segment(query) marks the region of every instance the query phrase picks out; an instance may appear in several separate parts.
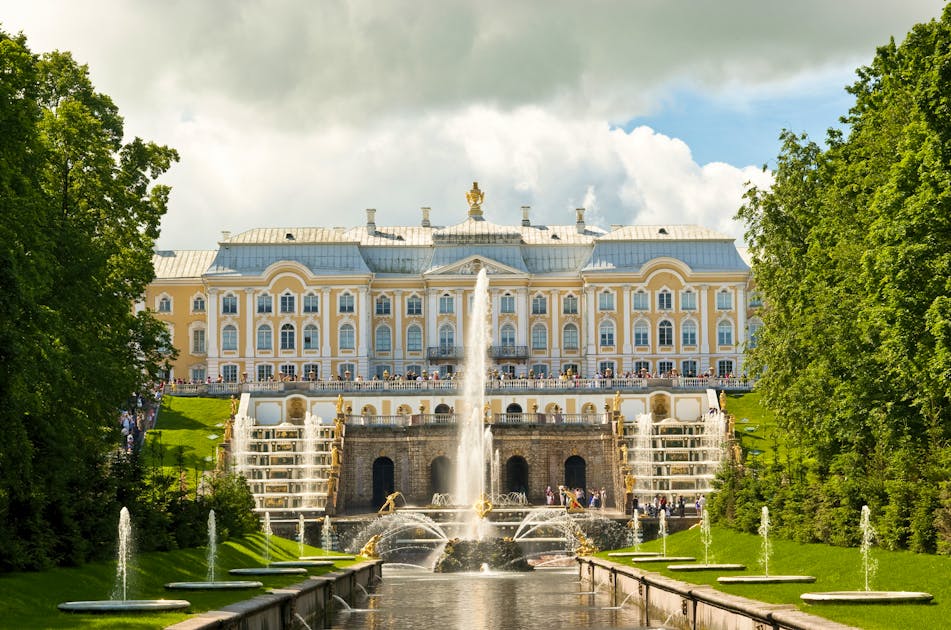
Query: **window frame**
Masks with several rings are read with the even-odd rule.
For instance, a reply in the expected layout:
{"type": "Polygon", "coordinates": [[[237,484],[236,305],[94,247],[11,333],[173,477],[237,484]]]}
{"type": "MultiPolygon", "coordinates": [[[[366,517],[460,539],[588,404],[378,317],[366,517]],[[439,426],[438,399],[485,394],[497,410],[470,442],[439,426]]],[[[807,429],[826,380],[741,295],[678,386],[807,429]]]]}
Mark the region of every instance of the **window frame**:
{"type": "Polygon", "coordinates": [[[296,350],[296,328],[293,324],[288,322],[281,325],[279,332],[280,338],[280,351],[296,350]]]}
{"type": "Polygon", "coordinates": [[[262,324],[257,327],[255,336],[256,340],[256,351],[273,351],[273,330],[270,324],[262,324]],[[261,335],[266,333],[266,338],[261,335]],[[268,330],[264,333],[265,328],[268,330]],[[264,345],[261,341],[265,341],[264,345]]]}
{"type": "Polygon", "coordinates": [[[344,314],[345,313],[355,313],[355,299],[353,294],[348,291],[346,291],[338,295],[338,313],[344,314]]]}
{"type": "Polygon", "coordinates": [[[257,296],[255,301],[257,314],[273,314],[273,297],[268,293],[262,293],[257,296]]]}
{"type": "Polygon", "coordinates": [[[355,328],[352,323],[348,322],[341,324],[338,330],[338,348],[341,350],[355,350],[355,328]]]}

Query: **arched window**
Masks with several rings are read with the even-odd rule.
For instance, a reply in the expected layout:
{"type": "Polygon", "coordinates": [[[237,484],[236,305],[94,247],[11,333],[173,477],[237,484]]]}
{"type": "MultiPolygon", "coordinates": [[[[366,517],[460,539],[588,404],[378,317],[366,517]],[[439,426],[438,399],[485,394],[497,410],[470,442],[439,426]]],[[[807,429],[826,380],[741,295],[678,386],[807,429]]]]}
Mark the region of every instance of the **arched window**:
{"type": "Polygon", "coordinates": [[[238,346],[237,337],[237,329],[234,325],[228,324],[222,328],[222,351],[236,351],[238,346]]]}
{"type": "Polygon", "coordinates": [[[280,295],[280,313],[291,314],[296,312],[296,296],[288,292],[280,295]]]}
{"type": "Polygon", "coordinates": [[[658,340],[659,346],[673,346],[673,326],[671,322],[667,320],[662,320],[658,326],[658,340]]]}
{"type": "Polygon", "coordinates": [[[204,296],[199,295],[194,298],[192,302],[192,311],[196,313],[201,313],[205,312],[206,308],[206,302],[204,296]]]}
{"type": "Polygon", "coordinates": [[[537,350],[542,350],[546,349],[548,345],[547,336],[547,330],[545,326],[541,324],[537,324],[533,326],[531,334],[532,342],[532,349],[537,350]]]}
{"type": "Polygon", "coordinates": [[[543,295],[539,294],[532,297],[532,315],[542,315],[547,314],[547,298],[543,295]]]}
{"type": "Polygon", "coordinates": [[[724,289],[717,293],[716,297],[717,309],[720,310],[732,310],[732,294],[725,289],[724,289]]]}
{"type": "Polygon", "coordinates": [[[256,338],[256,346],[257,350],[273,350],[272,339],[272,330],[271,325],[265,325],[258,326],[256,338]]]}
{"type": "Polygon", "coordinates": [[[506,347],[511,347],[515,345],[516,341],[516,334],[515,327],[509,324],[505,324],[500,330],[500,345],[506,347]]]}
{"type": "Polygon", "coordinates": [[[314,350],[319,349],[319,329],[314,324],[308,324],[304,326],[303,335],[303,348],[306,350],[314,350]]]}
{"type": "Polygon", "coordinates": [[[507,314],[515,314],[515,297],[511,294],[507,293],[500,296],[500,313],[507,314]]]}
{"type": "Polygon", "coordinates": [[[413,325],[407,329],[407,351],[412,352],[420,352],[422,349],[422,330],[419,326],[413,325]]]}
{"type": "Polygon", "coordinates": [[[391,301],[389,297],[385,296],[379,296],[375,302],[375,314],[378,316],[385,316],[391,314],[391,301]]]}
{"type": "Polygon", "coordinates": [[[566,295],[563,300],[563,314],[578,314],[578,300],[576,296],[572,295],[566,295]]]}
{"type": "Polygon", "coordinates": [[[682,324],[682,344],[685,346],[693,346],[697,345],[697,326],[694,321],[688,320],[682,324]]]}
{"type": "Polygon", "coordinates": [[[563,349],[568,350],[577,350],[579,347],[579,340],[578,329],[575,324],[566,324],[563,330],[563,349]]]}
{"type": "Polygon", "coordinates": [[[614,306],[614,293],[610,291],[606,290],[599,294],[599,304],[598,311],[613,311],[615,307],[614,306]]]}
{"type": "Polygon", "coordinates": [[[733,327],[731,322],[725,320],[718,323],[717,332],[718,345],[723,346],[733,345],[733,327]]]}
{"type": "Polygon", "coordinates": [[[303,313],[315,313],[319,312],[319,296],[312,292],[310,292],[303,296],[303,313]]]}
{"type": "Polygon", "coordinates": [[[406,311],[408,315],[413,316],[417,316],[422,314],[422,297],[415,295],[413,295],[408,298],[406,303],[407,307],[406,311]]]}
{"type": "Polygon", "coordinates": [[[163,313],[170,313],[172,309],[172,304],[171,299],[167,296],[162,296],[159,301],[158,306],[158,312],[163,313]]]}
{"type": "Polygon", "coordinates": [[[280,331],[280,346],[281,350],[292,350],[296,348],[295,329],[292,324],[287,323],[282,325],[280,331]]]}
{"type": "Polygon", "coordinates": [[[672,295],[670,291],[666,289],[662,289],[657,295],[658,301],[658,310],[663,311],[672,309],[672,295]]]}
{"type": "Polygon", "coordinates": [[[257,313],[262,314],[269,314],[273,312],[273,299],[271,295],[267,294],[262,294],[257,296],[256,305],[257,313]]]}
{"type": "Polygon", "coordinates": [[[454,348],[455,343],[454,334],[454,330],[452,326],[448,324],[445,324],[439,328],[439,344],[440,348],[445,350],[454,348]]]}
{"type": "Polygon", "coordinates": [[[632,310],[637,311],[645,311],[649,310],[648,294],[643,290],[639,290],[633,294],[632,310]]]}
{"type": "Polygon", "coordinates": [[[339,334],[339,348],[345,350],[353,350],[355,347],[355,331],[353,325],[349,324],[345,324],[340,327],[339,334]]]}
{"type": "Polygon", "coordinates": [[[635,323],[634,330],[634,346],[649,346],[649,331],[647,322],[643,321],[639,321],[635,323]]]}
{"type": "Polygon", "coordinates": [[[391,352],[391,329],[387,326],[383,325],[378,327],[375,334],[375,348],[377,352],[391,352]]]}
{"type": "Polygon", "coordinates": [[[344,293],[339,296],[338,301],[338,309],[340,313],[354,313],[354,296],[349,293],[344,293]]]}
{"type": "Polygon", "coordinates": [[[609,321],[603,321],[599,327],[599,338],[601,347],[609,347],[615,345],[615,327],[613,322],[609,321]]]}

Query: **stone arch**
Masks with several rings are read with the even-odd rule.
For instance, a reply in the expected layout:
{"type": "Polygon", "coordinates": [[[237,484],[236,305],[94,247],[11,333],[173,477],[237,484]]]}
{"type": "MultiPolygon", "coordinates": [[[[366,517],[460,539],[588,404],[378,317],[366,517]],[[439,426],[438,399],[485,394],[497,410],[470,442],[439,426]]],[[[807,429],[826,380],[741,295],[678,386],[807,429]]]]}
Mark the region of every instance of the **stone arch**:
{"type": "Polygon", "coordinates": [[[506,414],[519,414],[523,413],[523,409],[521,405],[517,403],[513,402],[506,407],[506,414]]]}
{"type": "Polygon", "coordinates": [[[370,404],[365,404],[361,409],[361,416],[373,416],[377,415],[377,411],[375,407],[370,404]]]}
{"type": "Polygon", "coordinates": [[[372,506],[374,510],[379,509],[385,502],[388,495],[394,491],[395,484],[394,463],[389,457],[381,456],[374,460],[372,467],[372,506]]]}
{"type": "Polygon", "coordinates": [[[572,455],[565,460],[564,467],[564,474],[565,486],[570,489],[580,488],[584,491],[587,487],[586,472],[586,461],[580,456],[576,455],[572,455]]]}
{"type": "Polygon", "coordinates": [[[439,403],[434,409],[434,414],[450,414],[452,411],[450,405],[443,403],[439,403]]]}
{"type": "Polygon", "coordinates": [[[401,404],[397,409],[397,414],[405,416],[406,415],[413,415],[413,410],[409,405],[405,404],[401,404]]]}
{"type": "Polygon", "coordinates": [[[505,483],[504,490],[507,492],[521,492],[528,495],[529,491],[529,466],[525,458],[519,455],[511,456],[506,462],[505,467],[505,483]]]}
{"type": "Polygon", "coordinates": [[[452,464],[448,457],[441,455],[433,459],[430,465],[430,476],[431,494],[450,492],[452,487],[452,464]]]}

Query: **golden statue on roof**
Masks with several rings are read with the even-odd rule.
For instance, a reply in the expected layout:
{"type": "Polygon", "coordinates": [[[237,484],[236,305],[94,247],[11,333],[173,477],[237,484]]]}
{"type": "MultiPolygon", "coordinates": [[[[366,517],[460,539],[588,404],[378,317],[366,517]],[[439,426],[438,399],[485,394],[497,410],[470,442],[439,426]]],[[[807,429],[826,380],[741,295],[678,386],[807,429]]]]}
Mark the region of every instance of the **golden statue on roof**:
{"type": "Polygon", "coordinates": [[[484,192],[479,189],[478,182],[473,182],[473,186],[471,190],[466,193],[466,199],[469,205],[469,217],[481,217],[482,215],[481,205],[484,200],[484,192]]]}

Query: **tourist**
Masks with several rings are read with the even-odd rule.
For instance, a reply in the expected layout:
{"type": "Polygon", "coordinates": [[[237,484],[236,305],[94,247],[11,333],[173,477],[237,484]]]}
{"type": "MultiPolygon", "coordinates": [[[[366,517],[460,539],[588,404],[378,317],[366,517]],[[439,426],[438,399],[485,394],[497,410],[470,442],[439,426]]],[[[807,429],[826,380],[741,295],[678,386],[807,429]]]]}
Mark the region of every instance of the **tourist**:
{"type": "Polygon", "coordinates": [[[546,489],[545,493],[546,497],[546,505],[550,506],[554,505],[554,493],[550,484],[546,489]]]}
{"type": "Polygon", "coordinates": [[[602,510],[605,509],[607,501],[607,494],[606,490],[603,486],[600,490],[600,507],[602,510]]]}

